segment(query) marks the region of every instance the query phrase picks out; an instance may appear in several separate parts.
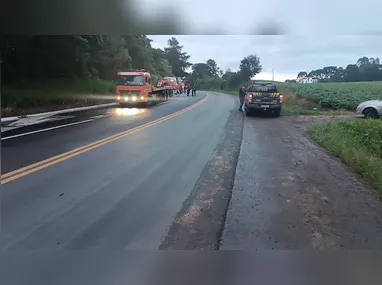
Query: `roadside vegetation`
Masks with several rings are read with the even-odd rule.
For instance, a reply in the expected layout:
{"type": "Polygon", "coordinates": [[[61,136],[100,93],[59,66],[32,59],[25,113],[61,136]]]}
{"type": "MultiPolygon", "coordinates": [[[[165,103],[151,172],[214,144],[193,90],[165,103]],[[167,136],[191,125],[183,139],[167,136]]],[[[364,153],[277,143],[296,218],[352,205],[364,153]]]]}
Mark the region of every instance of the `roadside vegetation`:
{"type": "MultiPolygon", "coordinates": [[[[349,114],[349,111],[341,108],[337,109],[330,108],[324,107],[317,103],[304,97],[300,96],[295,93],[291,92],[288,88],[286,88],[284,83],[276,83],[278,90],[282,93],[284,97],[283,112],[286,115],[340,115],[349,114]]],[[[354,110],[351,112],[354,113],[354,110]]]]}
{"type": "MultiPolygon", "coordinates": [[[[334,115],[346,114],[350,112],[354,112],[357,105],[363,101],[374,99],[382,99],[382,66],[377,58],[362,57],[358,59],[355,64],[350,64],[345,67],[330,66],[308,72],[302,71],[298,73],[295,79],[284,82],[274,82],[280,91],[284,96],[284,114],[299,115],[315,115],[326,114],[334,115]]],[[[200,66],[193,71],[197,85],[200,89],[221,91],[236,94],[238,94],[239,87],[243,84],[248,86],[253,82],[246,79],[249,77],[239,76],[242,67],[250,66],[252,72],[250,73],[251,77],[261,72],[262,68],[259,61],[250,65],[241,63],[238,73],[228,70],[225,72],[220,71],[220,76],[211,77],[203,74],[208,74],[205,72],[200,72],[200,66]]]]}
{"type": "Polygon", "coordinates": [[[382,67],[379,58],[360,57],[354,64],[349,64],[345,67],[328,66],[308,72],[304,71],[299,72],[296,79],[292,80],[288,80],[284,83],[278,83],[278,86],[284,93],[291,94],[316,104],[315,108],[319,108],[337,110],[347,110],[354,111],[358,104],[367,100],[382,99],[382,67]]]}
{"type": "Polygon", "coordinates": [[[165,76],[178,76],[182,77],[188,74],[184,70],[192,65],[188,60],[190,56],[182,51],[182,47],[175,38],[169,38],[168,47],[162,50],[151,47],[151,41],[146,35],[132,36],[99,36],[71,35],[69,36],[6,36],[1,38],[2,54],[2,96],[1,100],[2,116],[17,115],[35,110],[45,110],[58,109],[80,105],[88,105],[115,102],[114,96],[109,96],[115,93],[114,81],[117,71],[131,69],[145,69],[151,73],[154,83],[159,78],[165,76]]]}
{"type": "Polygon", "coordinates": [[[350,119],[340,122],[335,122],[321,123],[313,125],[309,128],[309,132],[313,139],[329,151],[330,154],[338,157],[348,165],[356,172],[360,174],[376,189],[382,194],[382,120],[361,119],[357,120],[350,119]]]}

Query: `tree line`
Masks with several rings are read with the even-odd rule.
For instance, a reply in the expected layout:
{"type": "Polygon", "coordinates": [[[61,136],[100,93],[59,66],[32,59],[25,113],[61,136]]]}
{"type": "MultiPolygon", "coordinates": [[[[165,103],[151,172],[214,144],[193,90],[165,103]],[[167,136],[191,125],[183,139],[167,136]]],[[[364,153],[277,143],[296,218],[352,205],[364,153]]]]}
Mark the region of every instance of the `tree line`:
{"type": "Polygon", "coordinates": [[[54,79],[71,79],[75,78],[113,80],[117,71],[131,69],[144,69],[150,72],[154,79],[166,76],[177,76],[182,77],[187,75],[186,69],[192,65],[188,61],[190,56],[183,52],[183,48],[175,38],[169,39],[168,46],[162,50],[151,46],[152,40],[145,35],[131,36],[104,36],[70,35],[66,36],[56,35],[52,36],[43,35],[41,36],[5,36],[1,38],[2,62],[2,83],[8,85],[18,85],[24,83],[36,82],[54,79]]]}
{"type": "Polygon", "coordinates": [[[154,83],[159,77],[173,76],[186,78],[187,83],[195,86],[199,89],[224,89],[235,88],[239,85],[246,82],[253,76],[261,72],[262,68],[259,58],[255,55],[249,55],[241,60],[239,69],[236,73],[229,69],[223,72],[214,59],[210,59],[203,63],[191,63],[189,54],[183,50],[183,47],[175,37],[169,38],[167,45],[164,49],[153,48],[151,44],[152,40],[147,35],[126,36],[58,35],[41,35],[37,36],[1,36],[2,64],[2,84],[9,86],[29,85],[34,82],[43,82],[48,80],[63,79],[67,80],[76,79],[90,80],[92,79],[113,80],[118,71],[132,69],[144,69],[151,73],[154,83]]]}
{"type": "Polygon", "coordinates": [[[255,75],[261,72],[262,68],[259,57],[255,55],[251,54],[240,61],[239,70],[234,72],[229,69],[224,72],[218,66],[215,60],[209,59],[204,63],[196,63],[192,65],[192,70],[190,74],[186,77],[186,80],[189,84],[194,85],[199,89],[206,89],[204,90],[212,89],[231,90],[238,87],[240,85],[246,83],[255,75]]]}
{"type": "Polygon", "coordinates": [[[302,83],[319,82],[351,82],[374,81],[382,81],[382,66],[380,62],[379,58],[369,58],[365,56],[358,59],[355,64],[350,64],[345,67],[329,66],[319,69],[308,72],[304,71],[299,72],[296,80],[286,80],[286,82],[298,82],[302,83]]]}

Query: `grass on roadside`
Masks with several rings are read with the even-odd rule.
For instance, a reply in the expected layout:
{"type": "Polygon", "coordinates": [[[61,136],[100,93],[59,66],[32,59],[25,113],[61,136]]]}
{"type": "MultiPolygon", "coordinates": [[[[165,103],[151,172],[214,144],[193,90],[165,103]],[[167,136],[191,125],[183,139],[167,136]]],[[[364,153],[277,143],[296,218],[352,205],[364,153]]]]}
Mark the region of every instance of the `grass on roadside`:
{"type": "Polygon", "coordinates": [[[25,83],[19,86],[3,86],[1,97],[1,108],[8,108],[13,107],[20,108],[30,108],[48,105],[60,105],[86,99],[90,95],[94,94],[101,95],[113,94],[115,86],[113,82],[101,80],[92,80],[75,79],[71,80],[52,80],[44,82],[32,83],[25,83]]]}
{"type": "Polygon", "coordinates": [[[351,119],[340,122],[321,123],[310,126],[309,133],[313,139],[329,151],[330,154],[338,157],[348,165],[356,172],[360,174],[382,195],[382,121],[365,119],[353,120],[351,119]]]}
{"type": "Polygon", "coordinates": [[[305,107],[300,106],[292,103],[286,102],[284,102],[282,108],[282,114],[287,115],[319,115],[323,112],[321,112],[317,110],[312,110],[305,107]]]}

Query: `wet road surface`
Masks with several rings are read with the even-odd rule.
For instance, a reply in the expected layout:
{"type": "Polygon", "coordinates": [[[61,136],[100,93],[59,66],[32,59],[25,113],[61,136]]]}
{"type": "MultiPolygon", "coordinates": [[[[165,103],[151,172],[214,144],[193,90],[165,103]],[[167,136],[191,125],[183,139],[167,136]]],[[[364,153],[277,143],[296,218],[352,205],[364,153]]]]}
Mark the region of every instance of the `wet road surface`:
{"type": "Polygon", "coordinates": [[[125,249],[158,249],[183,202],[189,196],[200,176],[204,166],[211,158],[217,145],[221,138],[231,110],[234,109],[235,101],[232,96],[226,95],[219,96],[214,93],[203,99],[206,93],[200,93],[196,98],[187,97],[151,108],[133,117],[124,109],[117,115],[115,109],[93,111],[84,115],[86,117],[99,115],[103,112],[111,115],[92,122],[16,138],[2,142],[2,229],[0,241],[0,249],[83,249],[88,248],[125,249]],[[61,159],[42,169],[5,183],[8,179],[21,174],[17,173],[3,179],[4,175],[19,168],[95,141],[133,128],[183,109],[199,101],[197,106],[153,126],[149,126],[69,158],[61,159]]]}
{"type": "MultiPolygon", "coordinates": [[[[175,254],[165,257],[108,250],[144,249],[241,249],[246,250],[279,249],[382,249],[382,208],[373,190],[339,161],[329,156],[325,151],[310,140],[306,131],[307,123],[314,121],[313,117],[245,117],[237,111],[237,102],[234,97],[212,92],[200,92],[197,98],[183,98],[142,111],[114,108],[73,114],[73,118],[20,130],[7,136],[92,119],[88,122],[2,141],[2,175],[23,167],[122,132],[122,136],[58,162],[2,185],[2,230],[0,240],[0,250],[14,249],[22,251],[5,251],[0,257],[0,282],[6,284],[75,284],[80,278],[94,284],[158,284],[158,280],[166,280],[165,284],[178,284],[184,282],[184,272],[192,270],[203,277],[199,280],[209,279],[209,285],[218,280],[220,284],[230,284],[276,277],[288,285],[298,282],[319,284],[318,268],[326,274],[340,263],[346,275],[337,278],[351,284],[360,265],[352,262],[360,258],[309,264],[306,256],[263,255],[255,267],[250,256],[231,254],[214,259],[206,255],[175,254]],[[141,127],[150,122],[173,114],[188,107],[187,111],[148,127],[141,127]],[[262,267],[265,259],[273,263],[271,272],[262,267]],[[208,94],[205,100],[194,107],[189,107],[208,94]],[[259,270],[253,277],[248,277],[254,268],[259,270]]],[[[367,275],[374,280],[376,270],[367,275]]]]}
{"type": "Polygon", "coordinates": [[[3,174],[33,163],[42,160],[87,144],[119,133],[158,119],[183,109],[190,106],[202,98],[207,94],[202,94],[198,97],[193,97],[181,96],[155,106],[147,108],[120,108],[120,107],[90,110],[81,112],[66,113],[55,117],[61,117],[60,120],[37,124],[24,127],[5,132],[1,134],[2,157],[2,166],[1,173],[3,174]]]}
{"type": "Polygon", "coordinates": [[[245,117],[236,110],[238,101],[232,96],[211,92],[200,92],[197,98],[182,96],[160,105],[146,109],[114,108],[75,113],[68,119],[19,129],[7,134],[2,144],[2,229],[0,249],[81,249],[90,248],[123,249],[373,249],[382,248],[382,211],[374,190],[339,161],[331,157],[310,139],[306,130],[307,124],[320,117],[245,117]],[[18,135],[65,125],[70,126],[11,138],[18,135]],[[83,120],[87,123],[69,125],[83,120]]]}

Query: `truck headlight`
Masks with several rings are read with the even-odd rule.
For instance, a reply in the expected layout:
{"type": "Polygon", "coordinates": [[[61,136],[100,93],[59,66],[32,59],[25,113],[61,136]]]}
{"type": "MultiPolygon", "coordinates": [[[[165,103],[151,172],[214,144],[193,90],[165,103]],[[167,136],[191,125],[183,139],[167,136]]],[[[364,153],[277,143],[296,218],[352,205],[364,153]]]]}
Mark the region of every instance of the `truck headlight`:
{"type": "Polygon", "coordinates": [[[124,97],[124,100],[127,101],[128,101],[129,98],[128,97],[124,97]]]}
{"type": "Polygon", "coordinates": [[[132,98],[133,101],[136,101],[137,99],[136,95],[135,97],[134,95],[132,98]]]}

